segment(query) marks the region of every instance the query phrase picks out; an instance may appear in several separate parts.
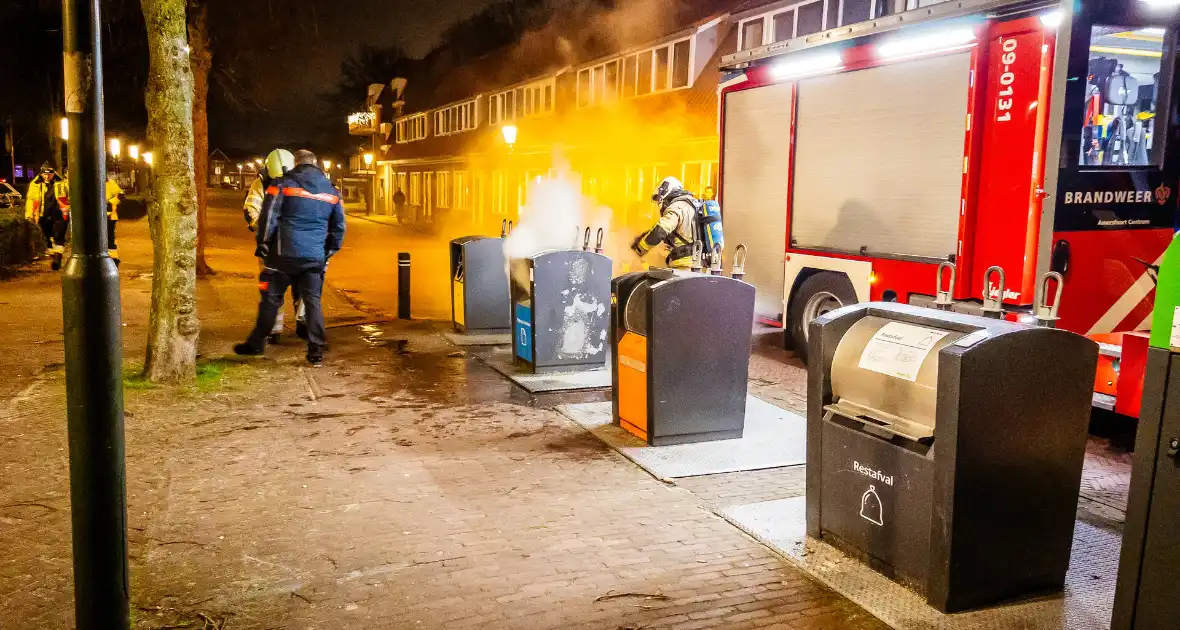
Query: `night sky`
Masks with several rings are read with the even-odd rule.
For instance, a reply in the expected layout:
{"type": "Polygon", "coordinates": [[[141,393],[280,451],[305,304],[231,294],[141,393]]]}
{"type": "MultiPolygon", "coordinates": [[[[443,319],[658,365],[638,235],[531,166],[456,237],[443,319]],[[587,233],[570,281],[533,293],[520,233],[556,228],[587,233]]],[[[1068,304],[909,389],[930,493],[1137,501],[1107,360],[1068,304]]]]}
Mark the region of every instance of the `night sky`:
{"type": "MultiPolygon", "coordinates": [[[[362,45],[399,46],[413,57],[429,53],[447,27],[491,4],[492,0],[209,0],[215,76],[210,80],[210,145],[233,154],[260,153],[274,146],[309,145],[347,151],[345,118],[332,111],[322,95],[335,91],[341,62],[362,45]]],[[[60,0],[0,0],[0,121],[13,117],[22,162],[46,159],[50,150],[47,129],[59,109],[61,71],[60,0]]],[[[130,137],[141,135],[146,118],[142,94],[147,71],[145,33],[138,0],[103,0],[106,78],[105,83],[108,131],[130,137]]]]}

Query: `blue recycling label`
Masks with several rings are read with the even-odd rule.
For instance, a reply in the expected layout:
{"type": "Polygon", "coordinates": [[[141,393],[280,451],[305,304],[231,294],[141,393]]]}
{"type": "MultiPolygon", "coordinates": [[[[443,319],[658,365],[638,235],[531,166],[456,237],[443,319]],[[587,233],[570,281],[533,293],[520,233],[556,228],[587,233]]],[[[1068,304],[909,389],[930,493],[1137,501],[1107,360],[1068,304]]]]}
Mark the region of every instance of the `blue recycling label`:
{"type": "Polygon", "coordinates": [[[531,363],[533,359],[533,341],[531,311],[531,307],[521,304],[515,304],[514,342],[515,355],[531,363]]]}

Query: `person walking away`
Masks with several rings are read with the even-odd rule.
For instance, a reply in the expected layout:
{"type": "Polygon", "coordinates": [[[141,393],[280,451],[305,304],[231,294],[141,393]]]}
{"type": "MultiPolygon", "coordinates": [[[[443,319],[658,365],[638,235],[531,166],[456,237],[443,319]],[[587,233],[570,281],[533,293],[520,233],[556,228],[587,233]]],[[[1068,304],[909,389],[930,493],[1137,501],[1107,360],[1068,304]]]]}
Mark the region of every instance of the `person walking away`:
{"type": "Polygon", "coordinates": [[[25,217],[39,226],[52,259],[51,268],[56,271],[61,268],[67,235],[69,215],[69,197],[68,182],[59,176],[47,162],[42,165],[39,174],[29,185],[26,197],[25,217]]]}
{"type": "Polygon", "coordinates": [[[398,188],[393,195],[392,199],[397,217],[398,224],[403,224],[403,212],[405,208],[406,200],[406,196],[402,190],[398,188]]]}
{"type": "MultiPolygon", "coordinates": [[[[272,181],[285,174],[295,166],[294,155],[284,149],[275,149],[265,158],[265,167],[251,183],[243,205],[243,212],[249,231],[255,232],[265,195],[265,191],[272,181]]],[[[304,322],[304,311],[302,303],[298,296],[298,289],[292,285],[291,289],[293,306],[296,314],[296,335],[306,340],[306,330],[304,322]]],[[[281,309],[277,314],[273,328],[268,338],[269,343],[278,344],[284,327],[284,315],[281,309]]],[[[264,260],[258,259],[260,273],[265,269],[264,260]]]]}
{"type": "Polygon", "coordinates": [[[700,204],[689,191],[684,190],[680,181],[673,177],[667,177],[661,183],[651,198],[660,208],[660,217],[652,228],[636,237],[631,246],[632,250],[640,256],[644,256],[653,248],[664,243],[668,248],[666,263],[669,267],[677,269],[690,269],[693,265],[693,261],[697,214],[700,204]]]}
{"type": "Polygon", "coordinates": [[[125,198],[125,192],[118,183],[116,175],[109,173],[105,186],[105,195],[107,202],[107,221],[108,253],[117,266],[121,263],[116,240],[116,226],[118,219],[117,208],[125,198]]]}
{"type": "Polygon", "coordinates": [[[296,285],[306,310],[307,340],[307,361],[316,367],[322,363],[326,342],[321,300],[324,272],[328,260],[341,249],[345,231],[345,214],[340,194],[317,165],[317,158],[311,151],[302,150],[295,153],[295,168],[273,180],[267,188],[257,226],[257,256],[265,260],[265,266],[260,277],[261,300],[255,326],[246,341],[233,347],[236,354],[257,355],[264,353],[266,340],[279,310],[288,286],[296,285]]]}

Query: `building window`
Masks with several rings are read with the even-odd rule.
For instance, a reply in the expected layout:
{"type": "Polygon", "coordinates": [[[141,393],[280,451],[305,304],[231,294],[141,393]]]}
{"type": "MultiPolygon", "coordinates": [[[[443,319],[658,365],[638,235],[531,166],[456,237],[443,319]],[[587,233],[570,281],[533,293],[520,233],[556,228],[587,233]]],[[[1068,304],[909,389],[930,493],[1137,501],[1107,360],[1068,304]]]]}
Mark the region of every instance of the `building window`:
{"type": "Polygon", "coordinates": [[[797,9],[796,37],[803,37],[823,30],[823,22],[824,6],[822,1],[801,5],[797,9]]]}
{"type": "Polygon", "coordinates": [[[497,124],[523,117],[539,115],[552,112],[554,108],[554,79],[550,79],[515,88],[488,96],[490,124],[497,124]]]}
{"type": "Polygon", "coordinates": [[[435,177],[435,202],[438,208],[451,208],[451,187],[450,172],[444,171],[438,171],[435,177]]]}
{"type": "Polygon", "coordinates": [[[468,112],[474,112],[475,102],[473,101],[446,107],[434,112],[435,135],[440,136],[463,132],[475,129],[478,121],[475,116],[469,116],[468,112]]]}
{"type": "Polygon", "coordinates": [[[871,10],[872,0],[843,0],[841,14],[841,25],[853,24],[871,19],[871,10]]]}
{"type": "Polygon", "coordinates": [[[685,87],[689,84],[691,58],[689,41],[685,40],[674,44],[673,49],[673,63],[672,88],[678,88],[685,87]]]}
{"type": "Polygon", "coordinates": [[[781,42],[794,38],[795,34],[795,11],[792,9],[774,15],[772,18],[773,26],[773,42],[781,42]]]}
{"type": "Polygon", "coordinates": [[[419,205],[422,203],[421,186],[421,172],[413,172],[409,174],[409,187],[408,200],[411,205],[419,205]]]}
{"type": "Polygon", "coordinates": [[[638,64],[638,71],[637,94],[642,95],[649,94],[652,90],[652,56],[651,52],[645,52],[637,56],[638,64]]]}
{"type": "Polygon", "coordinates": [[[668,88],[669,69],[669,53],[667,48],[660,48],[655,50],[655,59],[654,64],[655,66],[653,91],[660,91],[668,88]]]}
{"type": "MultiPolygon", "coordinates": [[[[426,135],[427,115],[424,113],[404,117],[395,122],[395,141],[398,143],[406,143],[424,139],[426,135]]],[[[436,121],[436,129],[439,123],[436,121]]]]}
{"type": "Polygon", "coordinates": [[[686,38],[681,40],[616,59],[588,68],[581,69],[578,73],[578,107],[592,106],[620,98],[629,98],[667,90],[689,87],[692,82],[692,38],[686,38]]]}
{"type": "Polygon", "coordinates": [[[741,44],[740,49],[744,51],[759,47],[763,44],[763,25],[764,21],[762,17],[759,17],[743,23],[741,27],[741,44]]]}
{"type": "Polygon", "coordinates": [[[470,207],[468,185],[468,173],[465,171],[453,171],[453,196],[451,200],[453,209],[466,209],[470,207]]]}

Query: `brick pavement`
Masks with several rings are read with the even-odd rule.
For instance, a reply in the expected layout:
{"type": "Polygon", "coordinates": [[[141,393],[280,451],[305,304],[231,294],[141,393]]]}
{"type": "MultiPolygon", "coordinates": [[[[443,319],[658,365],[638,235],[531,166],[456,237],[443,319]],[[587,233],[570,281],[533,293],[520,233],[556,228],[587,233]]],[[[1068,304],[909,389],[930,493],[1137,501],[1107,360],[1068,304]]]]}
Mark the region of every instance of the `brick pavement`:
{"type": "MultiPolygon", "coordinates": [[[[262,360],[230,365],[220,385],[210,390],[127,390],[128,487],[132,593],[136,628],[202,627],[201,614],[237,629],[390,628],[773,628],[878,630],[882,624],[712,514],[720,503],[770,497],[793,473],[785,469],[666,485],[654,479],[548,408],[559,398],[530,398],[461,350],[447,344],[428,322],[403,326],[333,328],[329,362],[321,371],[304,368],[299,347],[289,341],[262,360]]],[[[68,482],[59,325],[47,320],[21,329],[18,351],[31,362],[0,366],[0,474],[0,628],[46,629],[72,626],[68,482]]],[[[202,354],[222,358],[250,318],[256,295],[231,208],[224,217],[214,212],[210,250],[220,276],[202,285],[202,354]]],[[[378,275],[367,286],[359,269],[379,263],[382,239],[359,224],[350,242],[359,249],[329,271],[329,284],[357,293],[336,296],[331,317],[338,324],[369,318],[390,293],[378,275]]],[[[141,354],[147,292],[146,231],[130,223],[121,231],[128,358],[141,354]]],[[[40,271],[4,285],[5,299],[52,312],[60,289],[55,276],[40,271]]],[[[6,308],[0,320],[6,328],[23,324],[6,308]]]]}

